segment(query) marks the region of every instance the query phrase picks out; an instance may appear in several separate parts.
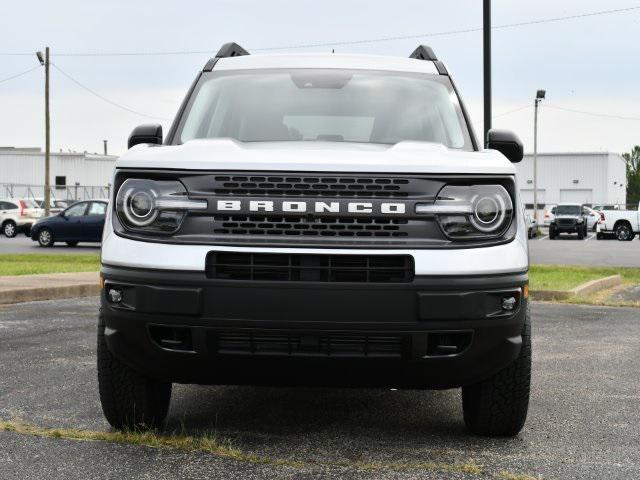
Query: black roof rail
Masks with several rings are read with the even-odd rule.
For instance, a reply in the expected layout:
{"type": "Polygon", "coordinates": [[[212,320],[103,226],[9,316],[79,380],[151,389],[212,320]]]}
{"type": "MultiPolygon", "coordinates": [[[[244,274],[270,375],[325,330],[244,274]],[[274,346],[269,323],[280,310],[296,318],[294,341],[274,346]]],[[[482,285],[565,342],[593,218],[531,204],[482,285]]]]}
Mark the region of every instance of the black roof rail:
{"type": "Polygon", "coordinates": [[[226,43],[220,48],[215,57],[209,60],[203,69],[203,71],[212,71],[214,66],[218,59],[232,57],[248,55],[250,54],[249,52],[235,42],[226,43]]]}
{"type": "Polygon", "coordinates": [[[411,54],[409,57],[410,58],[421,60],[437,61],[437,57],[433,51],[429,46],[425,45],[419,45],[411,54]]]}
{"type": "Polygon", "coordinates": [[[435,54],[432,49],[428,46],[424,45],[420,45],[412,52],[409,58],[413,58],[413,59],[433,61],[440,75],[448,75],[446,68],[442,62],[438,60],[435,54]]]}

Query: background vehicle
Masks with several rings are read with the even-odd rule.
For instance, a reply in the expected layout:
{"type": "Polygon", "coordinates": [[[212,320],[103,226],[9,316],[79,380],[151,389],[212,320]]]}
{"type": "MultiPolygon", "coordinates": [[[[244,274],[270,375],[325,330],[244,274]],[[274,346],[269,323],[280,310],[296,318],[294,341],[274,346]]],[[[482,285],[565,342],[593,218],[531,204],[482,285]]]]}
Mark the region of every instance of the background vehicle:
{"type": "Polygon", "coordinates": [[[537,221],[533,218],[531,214],[527,213],[525,213],[525,220],[527,224],[528,238],[530,239],[537,236],[538,225],[537,221]]]}
{"type": "Polygon", "coordinates": [[[3,234],[9,238],[15,237],[18,233],[22,232],[29,235],[33,223],[44,215],[44,210],[40,208],[33,200],[23,199],[0,199],[0,227],[3,234]]]}
{"type": "Polygon", "coordinates": [[[603,235],[610,234],[614,234],[619,241],[631,241],[640,230],[640,204],[639,209],[633,210],[612,210],[602,212],[603,218],[599,224],[598,231],[603,235]]]}
{"type": "Polygon", "coordinates": [[[584,214],[586,217],[587,223],[587,227],[588,231],[592,231],[595,232],[597,228],[597,225],[601,218],[600,212],[599,212],[592,208],[587,206],[583,206],[584,214]]]}
{"type": "MultiPolygon", "coordinates": [[[[51,207],[50,208],[50,214],[55,214],[59,213],[71,205],[72,202],[65,200],[50,199],[50,203],[51,207]]],[[[34,200],[38,205],[38,206],[44,210],[44,198],[35,198],[34,200]]]]}
{"type": "Polygon", "coordinates": [[[562,203],[555,206],[555,216],[549,227],[549,239],[553,240],[557,238],[560,233],[577,233],[578,239],[584,239],[587,235],[587,216],[582,204],[562,203]]]}
{"type": "Polygon", "coordinates": [[[477,142],[460,98],[445,67],[427,46],[419,46],[409,58],[331,54],[250,55],[236,44],[226,44],[202,69],[165,142],[160,125],[140,125],[129,137],[130,150],[117,160],[110,207],[101,252],[103,287],[98,325],[98,380],[103,413],[111,425],[119,429],[161,424],[168,411],[173,383],[428,388],[461,388],[465,424],[475,434],[513,436],[524,426],[528,406],[531,358],[526,230],[513,163],[523,160],[523,145],[511,131],[489,130],[486,150],[477,142]]]}
{"type": "Polygon", "coordinates": [[[556,205],[554,204],[550,204],[545,207],[544,214],[544,225],[549,226],[554,219],[555,217],[555,211],[556,205]]]}
{"type": "Polygon", "coordinates": [[[52,247],[56,241],[64,241],[69,246],[74,246],[81,242],[101,242],[107,205],[107,200],[92,200],[75,203],[60,213],[40,220],[31,227],[31,238],[43,247],[52,247]]]}

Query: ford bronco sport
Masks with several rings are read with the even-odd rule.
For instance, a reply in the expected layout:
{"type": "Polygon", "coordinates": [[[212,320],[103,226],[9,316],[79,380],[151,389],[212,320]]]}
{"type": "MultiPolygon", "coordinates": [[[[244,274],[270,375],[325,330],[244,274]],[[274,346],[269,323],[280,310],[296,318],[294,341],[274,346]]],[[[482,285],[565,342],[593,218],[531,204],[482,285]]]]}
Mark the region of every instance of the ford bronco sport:
{"type": "Polygon", "coordinates": [[[410,58],[335,54],[251,55],[236,44],[227,44],[199,72],[164,141],[160,125],[136,127],[129,139],[130,150],[117,161],[113,191],[103,237],[101,280],[103,284],[98,331],[98,369],[100,397],[106,418],[114,428],[154,427],[163,423],[168,409],[173,383],[228,385],[329,386],[430,389],[462,388],[463,419],[471,432],[482,435],[515,436],[525,423],[529,398],[531,348],[528,291],[527,231],[512,163],[522,159],[522,143],[510,132],[490,130],[485,149],[476,140],[468,115],[446,68],[427,46],[418,47],[410,58]]]}

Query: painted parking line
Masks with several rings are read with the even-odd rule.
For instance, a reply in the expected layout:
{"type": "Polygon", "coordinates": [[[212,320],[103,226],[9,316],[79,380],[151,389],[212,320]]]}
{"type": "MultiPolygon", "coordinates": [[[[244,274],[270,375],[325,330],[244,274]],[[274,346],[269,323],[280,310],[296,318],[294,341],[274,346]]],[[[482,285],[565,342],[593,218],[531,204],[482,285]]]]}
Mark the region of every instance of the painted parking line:
{"type": "Polygon", "coordinates": [[[550,237],[548,236],[550,235],[546,235],[544,236],[539,238],[539,240],[544,240],[550,237]]]}
{"type": "Polygon", "coordinates": [[[595,234],[591,234],[591,235],[587,237],[585,241],[588,241],[592,239],[597,235],[595,234]]]}

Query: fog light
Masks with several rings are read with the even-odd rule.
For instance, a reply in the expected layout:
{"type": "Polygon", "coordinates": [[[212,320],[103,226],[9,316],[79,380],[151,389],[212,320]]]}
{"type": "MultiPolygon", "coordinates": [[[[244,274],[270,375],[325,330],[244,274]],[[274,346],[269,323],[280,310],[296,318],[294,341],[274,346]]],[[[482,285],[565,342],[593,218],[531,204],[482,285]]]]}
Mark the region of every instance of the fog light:
{"type": "Polygon", "coordinates": [[[508,311],[513,311],[515,307],[517,302],[516,298],[512,297],[506,297],[502,299],[502,309],[508,311]]]}
{"type": "Polygon", "coordinates": [[[118,289],[114,288],[109,288],[108,291],[108,295],[110,302],[118,304],[119,303],[121,303],[122,299],[122,291],[118,289]]]}

